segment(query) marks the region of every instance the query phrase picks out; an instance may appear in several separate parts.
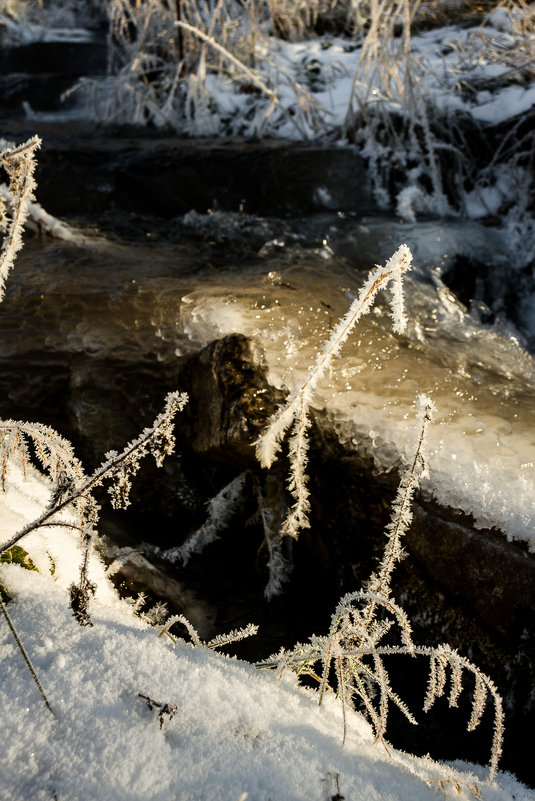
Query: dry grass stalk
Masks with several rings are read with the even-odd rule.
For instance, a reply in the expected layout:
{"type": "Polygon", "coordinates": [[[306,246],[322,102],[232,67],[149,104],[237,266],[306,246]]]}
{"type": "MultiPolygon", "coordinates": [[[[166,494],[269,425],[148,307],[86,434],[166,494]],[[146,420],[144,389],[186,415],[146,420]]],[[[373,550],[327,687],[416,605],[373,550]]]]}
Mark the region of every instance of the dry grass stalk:
{"type": "Polygon", "coordinates": [[[168,619],[158,634],[158,638],[166,636],[175,644],[177,641],[174,636],[170,634],[170,629],[175,623],[179,623],[186,628],[193,644],[197,647],[204,647],[212,650],[236,642],[240,641],[254,635],[258,632],[258,625],[250,624],[242,628],[233,630],[225,634],[220,634],[208,641],[202,641],[197,631],[188,619],[183,615],[177,615],[168,619]]]}
{"type": "Polygon", "coordinates": [[[378,267],[372,271],[346,314],[334,328],[329,339],[324,344],[315,365],[311,367],[304,381],[291,393],[287,402],[273,417],[267,430],[256,442],[256,454],[261,465],[268,468],[273,464],[286,431],[291,428],[292,432],[289,443],[290,465],[289,488],[295,503],[281,530],[284,535],[297,537],[300,530],[309,526],[308,515],[310,506],[306,472],[308,443],[307,431],[310,425],[309,410],[315,387],[343,345],[362,316],[368,312],[378,291],[392,282],[393,287],[392,310],[395,331],[402,332],[406,323],[403,307],[402,275],[411,267],[412,255],[407,245],[402,245],[383,267],[378,267]]]}
{"type": "Polygon", "coordinates": [[[0,608],[5,619],[9,627],[16,644],[23,658],[33,680],[47,708],[52,715],[54,714],[47,697],[38,678],[32,663],[24,646],[13,623],[2,598],[2,594],[0,592],[0,608]]]}
{"type": "Polygon", "coordinates": [[[11,200],[11,217],[7,215],[5,202],[0,195],[0,233],[4,233],[4,238],[0,254],[0,303],[3,298],[5,282],[18,252],[22,247],[22,236],[23,228],[29,212],[29,205],[34,198],[35,183],[34,174],[36,164],[35,153],[41,144],[41,140],[35,135],[19,147],[10,147],[3,150],[0,154],[0,164],[7,173],[9,180],[9,193],[11,200]]]}

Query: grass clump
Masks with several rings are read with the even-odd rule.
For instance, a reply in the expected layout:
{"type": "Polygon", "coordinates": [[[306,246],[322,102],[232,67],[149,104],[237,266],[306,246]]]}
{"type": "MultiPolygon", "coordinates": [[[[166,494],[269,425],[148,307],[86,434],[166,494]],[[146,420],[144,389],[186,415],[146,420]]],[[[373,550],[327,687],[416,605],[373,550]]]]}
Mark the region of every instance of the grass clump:
{"type": "Polygon", "coordinates": [[[289,651],[283,650],[258,666],[278,669],[280,675],[288,669],[313,678],[319,682],[318,704],[322,704],[326,691],[336,682],[336,694],[342,706],[345,738],[347,708],[360,707],[367,716],[374,730],[376,740],[383,741],[387,728],[389,707],[394,704],[412,724],[417,724],[416,718],[392,687],[384,658],[394,656],[427,657],[429,661],[429,679],[423,709],[429,711],[437,699],[445,695],[449,675],[450,688],[448,695],[449,707],[456,707],[463,688],[463,675],[470,674],[476,679],[471,712],[467,727],[471,732],[479,725],[488,698],[492,699],[494,707],[494,727],[489,764],[489,782],[495,777],[502,748],[504,721],[502,700],[492,680],[475,665],[445,643],[434,648],[414,644],[410,623],[403,609],[392,599],[391,582],[394,568],[404,556],[402,540],[412,520],[412,498],[427,470],[424,453],[426,431],[432,417],[433,405],[429,398],[423,397],[419,401],[421,412],[421,425],[417,448],[413,460],[403,474],[393,503],[391,520],[386,529],[386,544],[381,562],[364,589],[344,595],[335,609],[328,633],[322,636],[315,636],[306,644],[299,643],[289,651]]]}

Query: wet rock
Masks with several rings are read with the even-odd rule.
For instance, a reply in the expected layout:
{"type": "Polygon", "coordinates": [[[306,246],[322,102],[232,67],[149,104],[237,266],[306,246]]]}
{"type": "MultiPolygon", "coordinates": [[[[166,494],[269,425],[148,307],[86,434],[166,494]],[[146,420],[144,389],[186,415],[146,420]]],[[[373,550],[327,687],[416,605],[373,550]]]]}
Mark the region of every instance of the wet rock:
{"type": "Polygon", "coordinates": [[[284,393],[272,387],[267,383],[265,366],[257,361],[258,357],[250,340],[245,336],[236,334],[228,336],[209,345],[191,358],[180,373],[180,385],[186,389],[191,397],[183,418],[188,427],[188,440],[194,451],[205,458],[212,458],[240,467],[251,466],[255,461],[253,444],[284,397],[284,393]]]}
{"type": "Polygon", "coordinates": [[[193,140],[168,137],[161,133],[130,128],[102,131],[98,126],[66,123],[56,124],[37,121],[18,123],[8,120],[0,129],[4,137],[20,141],[37,133],[43,138],[36,175],[39,188],[39,201],[51,213],[58,216],[73,216],[82,207],[84,213],[104,213],[111,208],[143,213],[149,208],[152,214],[166,218],[184,214],[193,209],[200,212],[215,209],[270,215],[303,214],[325,210],[366,212],[375,208],[363,159],[354,146],[339,147],[274,141],[249,142],[193,140]]]}
{"type": "Polygon", "coordinates": [[[62,40],[54,41],[37,41],[13,47],[2,46],[0,53],[0,69],[4,75],[9,73],[40,74],[61,74],[71,77],[93,74],[104,74],[106,70],[106,44],[93,39],[79,40],[62,40]]]}
{"type": "Polygon", "coordinates": [[[532,282],[532,270],[528,268],[520,270],[517,265],[504,263],[500,270],[485,262],[458,254],[441,274],[442,280],[454,293],[464,306],[484,324],[492,324],[497,319],[506,319],[512,321],[525,338],[526,347],[532,348],[532,335],[523,317],[522,308],[522,300],[530,297],[532,282]]]}
{"type": "MultiPolygon", "coordinates": [[[[535,556],[517,543],[509,542],[499,531],[476,528],[469,516],[418,495],[413,505],[414,518],[404,542],[411,559],[417,560],[431,582],[458,600],[469,613],[501,640],[517,643],[521,632],[535,616],[535,556]]],[[[365,581],[381,556],[385,540],[384,529],[390,518],[390,508],[399,480],[397,471],[378,474],[370,457],[340,446],[325,414],[316,414],[316,427],[311,444],[310,476],[313,511],[322,537],[312,545],[325,568],[337,573],[339,581],[346,585],[365,581]]],[[[305,531],[303,538],[311,536],[305,531]]]]}
{"type": "Polygon", "coordinates": [[[454,510],[442,509],[432,504],[422,502],[416,506],[415,518],[407,541],[411,554],[423,564],[431,578],[463,601],[483,623],[511,645],[517,644],[523,631],[535,618],[535,557],[516,543],[507,542],[500,532],[474,529],[469,518],[459,516],[454,510]]]}
{"type": "Polygon", "coordinates": [[[90,39],[86,40],[38,41],[13,47],[5,46],[0,47],[0,98],[2,108],[22,112],[24,106],[29,111],[59,111],[68,108],[71,103],[62,102],[62,94],[68,90],[83,76],[93,76],[105,74],[107,64],[106,43],[90,39]]]}

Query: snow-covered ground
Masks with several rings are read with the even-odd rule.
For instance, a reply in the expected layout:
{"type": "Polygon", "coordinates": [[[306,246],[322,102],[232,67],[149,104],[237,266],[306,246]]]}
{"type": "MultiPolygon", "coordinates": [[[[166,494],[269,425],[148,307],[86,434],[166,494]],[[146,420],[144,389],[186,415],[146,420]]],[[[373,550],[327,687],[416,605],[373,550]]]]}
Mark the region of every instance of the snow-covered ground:
{"type": "MultiPolygon", "coordinates": [[[[79,93],[88,99],[87,105],[80,103],[79,112],[105,122],[148,123],[199,136],[276,137],[301,140],[345,136],[347,116],[359,108],[365,121],[377,111],[413,116],[412,124],[423,128],[438,115],[446,128],[451,120],[453,130],[464,114],[480,123],[496,125],[529,112],[534,104],[532,9],[529,3],[500,3],[494,11],[468,24],[455,24],[455,8],[449,10],[449,24],[411,31],[409,48],[399,39],[385,34],[395,30],[379,13],[376,56],[369,57],[375,43],[366,38],[368,29],[357,24],[355,36],[336,34],[316,35],[309,29],[286,40],[275,34],[274,24],[260,14],[252,24],[248,12],[229,0],[227,16],[206,10],[198,12],[192,27],[188,2],[183,7],[182,37],[204,46],[202,64],[176,74],[175,39],[178,35],[175,11],[157,0],[145,5],[94,1],[85,8],[73,2],[53,2],[44,7],[14,2],[12,14],[0,12],[4,43],[17,45],[34,41],[89,40],[95,33],[80,26],[107,15],[118,24],[114,68],[108,77],[91,79],[79,93]],[[137,18],[137,29],[120,30],[132,16],[137,18]]],[[[392,142],[377,139],[375,155],[371,138],[365,143],[370,157],[399,159],[392,142]]],[[[431,139],[419,144],[414,137],[412,144],[425,160],[433,158],[431,139]]],[[[403,19],[402,3],[388,5],[398,16],[397,32],[403,19]]],[[[290,0],[278,10],[291,15],[293,6],[290,0]]],[[[454,150],[451,143],[436,141],[436,147],[454,150]]],[[[193,48],[189,56],[195,63],[199,52],[193,48]]],[[[423,172],[433,168],[422,163],[423,172]]],[[[396,145],[406,146],[399,137],[396,145]]]]}
{"type": "MultiPolygon", "coordinates": [[[[174,643],[134,613],[127,602],[119,600],[96,553],[91,556],[90,575],[99,588],[90,608],[95,627],[80,627],[70,612],[68,586],[76,579],[81,555],[75,534],[66,529],[56,528],[29,535],[24,544],[39,568],[39,573],[13,564],[0,564],[0,582],[14,598],[6,606],[48,699],[52,714],[43,702],[5,621],[0,626],[0,655],[2,662],[0,690],[4,747],[0,767],[0,787],[4,801],[125,801],[170,801],[245,801],[330,801],[337,799],[376,801],[434,801],[439,791],[448,797],[502,801],[534,801],[535,793],[502,772],[489,784],[486,769],[460,762],[448,766],[396,751],[387,743],[374,742],[370,726],[357,712],[349,714],[346,740],[343,745],[342,709],[333,695],[319,708],[315,691],[301,687],[288,671],[278,683],[276,674],[182,641],[174,643]]],[[[26,482],[16,465],[8,473],[8,493],[3,497],[0,536],[3,542],[24,519],[31,518],[48,499],[48,482],[32,473],[26,482]]]]}

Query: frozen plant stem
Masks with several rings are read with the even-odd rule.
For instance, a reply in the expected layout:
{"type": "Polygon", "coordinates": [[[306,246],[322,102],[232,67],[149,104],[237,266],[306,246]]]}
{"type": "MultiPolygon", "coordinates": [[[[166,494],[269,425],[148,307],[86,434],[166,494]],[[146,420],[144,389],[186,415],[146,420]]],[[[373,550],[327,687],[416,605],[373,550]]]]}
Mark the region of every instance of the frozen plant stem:
{"type": "Polygon", "coordinates": [[[191,534],[181,546],[162,551],[154,549],[156,555],[171,562],[181,561],[185,566],[193,554],[201,553],[206,546],[219,539],[219,533],[227,524],[241,503],[246,476],[245,471],[236,477],[211,499],[208,503],[208,518],[201,527],[191,534]]]}
{"type": "Polygon", "coordinates": [[[274,104],[281,105],[277,95],[258,77],[257,73],[250,69],[231,53],[210,36],[198,28],[183,21],[179,21],[175,24],[181,29],[187,30],[197,36],[216,50],[225,58],[232,62],[236,66],[257,86],[269,97],[274,104]]]}
{"type": "Polygon", "coordinates": [[[271,100],[272,107],[277,106],[288,120],[296,129],[299,135],[306,139],[306,135],[296,121],[294,116],[283,106],[277,94],[267,86],[265,82],[261,79],[256,71],[249,68],[226,48],[219,44],[215,39],[198,28],[182,20],[176,23],[180,30],[186,30],[198,37],[204,42],[209,45],[224,58],[236,66],[242,73],[247,78],[265,94],[271,100]]]}
{"type": "Polygon", "coordinates": [[[9,178],[9,190],[12,208],[11,219],[9,223],[5,214],[4,203],[0,198],[0,232],[6,231],[6,235],[0,251],[0,302],[3,298],[5,282],[18,252],[22,247],[22,230],[27,217],[35,186],[34,173],[36,164],[35,159],[35,152],[41,145],[40,137],[34,136],[25,143],[15,148],[7,148],[0,153],[0,165],[7,171],[9,178]]]}
{"type": "Polygon", "coordinates": [[[188,619],[183,615],[177,615],[168,619],[158,635],[158,639],[165,634],[175,645],[177,641],[174,636],[170,634],[170,628],[176,623],[180,623],[186,628],[194,646],[215,649],[244,639],[248,637],[256,635],[258,631],[258,625],[250,624],[240,629],[235,629],[225,634],[218,635],[209,641],[202,641],[197,631],[188,619]]]}
{"type": "Polygon", "coordinates": [[[269,574],[269,579],[264,591],[264,595],[268,601],[281,593],[283,585],[289,578],[291,571],[291,563],[283,556],[280,532],[273,527],[273,511],[266,508],[259,480],[255,474],[252,478],[260,516],[264,533],[264,538],[269,554],[268,562],[269,574]]]}
{"type": "MultiPolygon", "coordinates": [[[[423,453],[423,447],[428,426],[431,421],[434,410],[434,404],[428,396],[421,395],[418,399],[418,403],[422,412],[422,418],[420,434],[417,448],[411,465],[402,476],[392,507],[392,518],[386,529],[388,538],[383,557],[378,572],[371,577],[368,589],[371,594],[378,595],[388,599],[391,591],[390,586],[392,574],[396,565],[403,557],[403,550],[401,544],[401,538],[406,532],[412,521],[412,502],[414,493],[419,486],[421,479],[427,475],[427,469],[423,453]]],[[[370,606],[369,615],[373,617],[375,605],[372,601],[370,606]]]]}
{"type": "Polygon", "coordinates": [[[0,607],[17,645],[32,677],[46,706],[51,714],[54,715],[53,711],[46,696],[37,676],[27,653],[20,639],[8,613],[0,594],[0,607]]]}
{"type": "Polygon", "coordinates": [[[334,328],[329,339],[325,342],[315,364],[309,371],[303,383],[295,389],[282,409],[273,417],[269,427],[256,443],[256,455],[262,467],[271,467],[287,430],[293,426],[293,433],[289,441],[290,471],[289,488],[295,502],[290,513],[282,526],[281,533],[297,538],[300,529],[309,526],[308,517],[309,506],[306,470],[308,445],[307,430],[311,424],[308,413],[314,389],[362,316],[368,312],[378,291],[392,282],[393,286],[391,305],[395,331],[401,333],[407,324],[404,312],[402,276],[411,267],[412,255],[407,245],[401,245],[384,267],[379,266],[371,272],[346,314],[334,328]]]}

